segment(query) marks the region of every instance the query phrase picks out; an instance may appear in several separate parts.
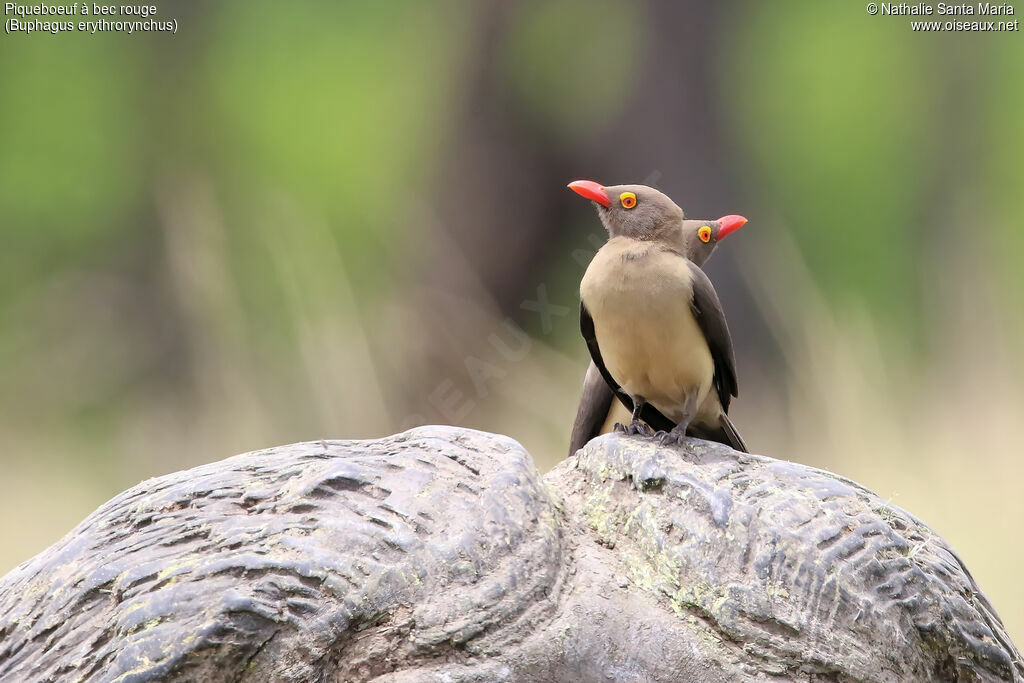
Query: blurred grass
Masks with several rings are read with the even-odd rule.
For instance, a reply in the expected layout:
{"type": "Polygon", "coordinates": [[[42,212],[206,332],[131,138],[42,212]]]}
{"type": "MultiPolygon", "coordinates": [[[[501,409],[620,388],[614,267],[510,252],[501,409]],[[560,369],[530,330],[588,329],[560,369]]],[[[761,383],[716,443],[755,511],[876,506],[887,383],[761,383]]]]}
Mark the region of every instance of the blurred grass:
{"type": "MultiPolygon", "coordinates": [[[[207,7],[179,8],[183,30],[177,37],[4,36],[0,43],[0,89],[15,94],[0,104],[0,454],[6,487],[0,503],[0,572],[48,546],[104,500],[142,479],[273,444],[309,439],[377,437],[419,422],[446,420],[433,393],[446,381],[466,409],[456,422],[517,437],[546,470],[563,457],[586,358],[575,319],[576,289],[583,267],[573,256],[600,227],[584,206],[551,219],[545,264],[522,288],[521,299],[536,299],[538,285],[566,312],[547,330],[530,310],[503,310],[480,280],[470,250],[438,223],[451,206],[470,212],[486,244],[492,221],[447,174],[446,158],[467,159],[474,174],[495,178],[506,160],[465,146],[459,112],[477,111],[483,55],[491,55],[501,105],[530,135],[528,144],[585,162],[626,152],[649,131],[604,137],[603,130],[638,111],[656,109],[676,84],[639,88],[664,6],[628,11],[616,4],[532,2],[517,7],[313,2],[302,6],[231,0],[207,7]],[[508,340],[508,324],[531,331],[528,352],[504,356],[490,337],[508,340]],[[458,288],[426,277],[436,272],[461,274],[458,288]],[[474,381],[467,358],[491,374],[474,381]]],[[[1014,575],[1024,556],[1016,540],[1024,515],[1016,484],[1022,479],[1024,297],[1021,168],[1024,47],[1016,36],[911,36],[901,21],[884,21],[839,3],[740,4],[723,13],[703,53],[708,71],[713,91],[689,93],[722,114],[722,164],[735,170],[736,186],[722,189],[752,221],[710,264],[733,322],[747,295],[768,332],[742,340],[736,420],[757,452],[827,468],[857,480],[936,527],[959,552],[1014,634],[1024,633],[1024,590],[1014,575]]],[[[505,188],[510,204],[546,200],[505,188]]],[[[512,135],[497,125],[487,135],[512,135]]]]}
{"type": "Polygon", "coordinates": [[[895,22],[871,22],[868,15],[851,17],[849,7],[836,3],[787,3],[757,5],[752,16],[739,23],[734,40],[748,49],[724,54],[721,80],[733,114],[760,191],[784,208],[804,252],[815,255],[809,266],[830,296],[841,297],[852,291],[872,307],[873,312],[915,334],[920,293],[903,271],[916,260],[923,231],[921,207],[930,198],[922,196],[942,148],[931,143],[931,129],[941,124],[936,106],[940,94],[929,85],[928,52],[906,40],[906,31],[895,22]],[[758,55],[756,64],[745,61],[750,53],[758,55]]]}

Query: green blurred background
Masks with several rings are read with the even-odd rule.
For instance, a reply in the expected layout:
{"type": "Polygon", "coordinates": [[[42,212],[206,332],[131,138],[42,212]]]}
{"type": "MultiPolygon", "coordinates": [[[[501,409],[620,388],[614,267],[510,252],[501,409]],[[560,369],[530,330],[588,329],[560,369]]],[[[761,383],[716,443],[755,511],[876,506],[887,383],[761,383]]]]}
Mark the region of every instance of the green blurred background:
{"type": "Polygon", "coordinates": [[[653,1],[629,5],[611,0],[346,3],[221,0],[216,3],[161,3],[158,18],[178,18],[178,35],[0,35],[0,540],[0,574],[55,541],[104,500],[139,480],[271,445],[302,440],[382,436],[420,423],[455,423],[514,436],[546,470],[563,457],[588,355],[576,327],[577,286],[589,255],[604,236],[591,207],[564,187],[573,178],[656,184],[696,218],[742,213],[751,223],[722,246],[707,268],[724,302],[737,347],[741,391],[733,415],[755,452],[827,468],[857,480],[933,525],[956,547],[1019,641],[1024,635],[1023,543],[1024,407],[1024,230],[1024,43],[1018,33],[913,33],[906,17],[869,16],[861,3],[653,1]]]}

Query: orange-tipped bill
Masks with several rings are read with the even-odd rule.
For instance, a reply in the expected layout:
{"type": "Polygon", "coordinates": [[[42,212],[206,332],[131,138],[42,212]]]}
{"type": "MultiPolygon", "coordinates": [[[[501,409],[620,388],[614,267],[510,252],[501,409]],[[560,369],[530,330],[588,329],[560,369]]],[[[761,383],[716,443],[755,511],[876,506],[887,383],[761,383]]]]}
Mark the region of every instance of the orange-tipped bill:
{"type": "Polygon", "coordinates": [[[720,226],[717,236],[717,240],[721,240],[747,223],[747,219],[739,215],[728,215],[717,219],[720,226]]]}
{"type": "Polygon", "coordinates": [[[577,180],[568,184],[568,187],[578,194],[586,198],[596,202],[607,208],[610,206],[611,202],[603,186],[593,181],[587,180],[577,180]]]}

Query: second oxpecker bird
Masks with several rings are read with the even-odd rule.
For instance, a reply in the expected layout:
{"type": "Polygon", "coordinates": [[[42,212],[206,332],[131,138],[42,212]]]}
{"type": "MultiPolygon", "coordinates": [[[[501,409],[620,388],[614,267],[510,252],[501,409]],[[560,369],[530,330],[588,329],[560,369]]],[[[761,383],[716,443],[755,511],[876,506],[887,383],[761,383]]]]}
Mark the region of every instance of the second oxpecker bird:
{"type": "Polygon", "coordinates": [[[590,263],[581,283],[581,329],[594,363],[619,400],[632,410],[632,423],[624,429],[629,433],[651,434],[650,426],[675,425],[660,435],[662,443],[681,443],[689,427],[692,433],[726,443],[738,450],[748,450],[727,414],[731,398],[737,395],[735,361],[731,338],[717,294],[706,275],[686,255],[699,253],[701,243],[708,245],[708,256],[723,232],[737,229],[742,221],[726,221],[715,236],[707,226],[691,237],[684,229],[684,213],[671,199],[653,188],[640,185],[603,186],[593,181],[575,181],[568,186],[594,203],[610,238],[590,263]]]}

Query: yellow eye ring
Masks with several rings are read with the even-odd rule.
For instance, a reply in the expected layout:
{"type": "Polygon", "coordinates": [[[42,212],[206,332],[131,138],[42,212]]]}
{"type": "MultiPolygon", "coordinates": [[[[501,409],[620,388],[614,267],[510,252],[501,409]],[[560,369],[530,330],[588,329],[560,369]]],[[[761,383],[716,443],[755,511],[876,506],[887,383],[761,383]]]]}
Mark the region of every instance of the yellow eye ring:
{"type": "Polygon", "coordinates": [[[625,192],[620,195],[619,199],[622,206],[627,209],[631,209],[635,206],[637,202],[636,195],[631,192],[625,192]]]}
{"type": "Polygon", "coordinates": [[[702,226],[698,231],[698,237],[702,242],[707,243],[710,241],[712,234],[712,229],[708,226],[702,226]]]}

